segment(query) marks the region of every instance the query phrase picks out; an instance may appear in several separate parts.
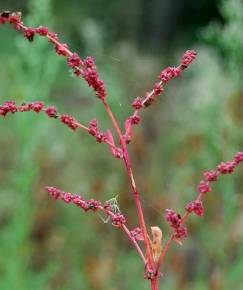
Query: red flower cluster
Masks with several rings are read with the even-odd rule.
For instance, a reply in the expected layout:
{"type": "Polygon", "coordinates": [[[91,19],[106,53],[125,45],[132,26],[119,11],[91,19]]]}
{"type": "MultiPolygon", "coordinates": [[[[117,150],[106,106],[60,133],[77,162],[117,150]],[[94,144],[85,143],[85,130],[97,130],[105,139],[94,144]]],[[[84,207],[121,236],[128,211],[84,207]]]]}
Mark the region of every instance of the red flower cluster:
{"type": "Polygon", "coordinates": [[[55,187],[46,187],[46,190],[51,197],[56,200],[58,200],[56,199],[62,200],[66,203],[73,203],[85,211],[92,210],[92,211],[96,211],[101,207],[101,203],[98,201],[93,199],[85,200],[80,196],[78,195],[72,195],[71,193],[65,192],[55,187]]]}
{"type": "Polygon", "coordinates": [[[8,23],[13,25],[16,30],[22,30],[24,35],[29,41],[33,41],[36,33],[42,36],[47,37],[52,44],[57,54],[62,56],[67,57],[67,64],[72,68],[75,75],[83,77],[91,88],[95,91],[98,98],[102,100],[105,98],[106,94],[105,86],[103,81],[99,79],[98,73],[92,57],[87,57],[83,62],[76,53],[72,53],[66,43],[60,43],[59,39],[57,34],[53,32],[49,32],[47,27],[41,26],[37,28],[30,27],[26,27],[21,20],[21,13],[16,13],[4,12],[0,14],[0,24],[8,23]]]}
{"type": "Polygon", "coordinates": [[[55,107],[54,106],[50,106],[46,108],[45,111],[47,115],[51,118],[53,117],[54,118],[58,118],[57,111],[55,107]]]}
{"type": "Polygon", "coordinates": [[[203,216],[204,215],[204,211],[203,204],[201,200],[197,200],[193,202],[190,202],[190,203],[186,205],[185,210],[190,213],[193,212],[197,215],[199,216],[203,216]]]}
{"type": "Polygon", "coordinates": [[[214,170],[209,170],[211,171],[208,171],[204,173],[204,177],[207,181],[211,182],[212,181],[217,181],[217,179],[219,175],[218,171],[214,170]]]}
{"type": "Polygon", "coordinates": [[[118,228],[122,227],[122,225],[126,223],[126,220],[124,216],[120,213],[115,213],[111,211],[111,207],[106,203],[103,207],[100,202],[94,199],[90,199],[86,200],[82,197],[79,195],[74,195],[68,192],[63,191],[55,187],[46,187],[46,190],[49,196],[56,200],[63,200],[66,204],[72,203],[86,212],[90,210],[95,212],[98,210],[103,210],[105,214],[111,218],[111,223],[114,227],[118,228]]]}
{"type": "Polygon", "coordinates": [[[79,56],[75,53],[73,53],[69,58],[68,56],[67,62],[68,66],[70,66],[71,68],[80,67],[78,66],[83,65],[83,63],[79,56]]]}
{"type": "Polygon", "coordinates": [[[65,43],[60,44],[62,45],[58,44],[54,44],[56,45],[54,46],[55,50],[58,55],[63,55],[61,56],[67,57],[68,55],[68,45],[65,43]]]}
{"type": "Polygon", "coordinates": [[[89,134],[90,134],[95,137],[98,143],[102,143],[100,142],[105,141],[106,137],[107,138],[105,133],[101,133],[98,128],[98,123],[96,119],[94,119],[90,121],[89,126],[89,134]]]}
{"type": "Polygon", "coordinates": [[[140,123],[141,119],[139,115],[137,114],[132,116],[131,116],[126,119],[124,125],[125,130],[125,134],[123,136],[126,143],[129,144],[132,139],[132,125],[138,125],[140,123]]]}
{"type": "Polygon", "coordinates": [[[119,159],[123,157],[122,151],[120,148],[116,147],[111,131],[108,129],[106,133],[99,132],[98,123],[96,119],[94,119],[90,121],[88,129],[88,133],[96,138],[97,143],[106,142],[110,148],[111,152],[113,156],[119,159]]]}
{"type": "Polygon", "coordinates": [[[71,116],[69,115],[64,115],[64,114],[60,116],[60,120],[70,128],[73,130],[76,130],[78,127],[77,121],[71,116]]]}
{"type": "Polygon", "coordinates": [[[187,68],[189,64],[191,64],[196,57],[197,53],[193,50],[187,50],[182,57],[180,61],[180,62],[182,69],[187,68]]]}
{"type": "Polygon", "coordinates": [[[123,227],[121,226],[126,223],[126,221],[125,217],[121,214],[110,214],[111,218],[112,225],[117,228],[123,227]]]}
{"type": "Polygon", "coordinates": [[[89,86],[93,88],[96,93],[97,97],[101,99],[101,100],[105,98],[106,94],[104,83],[101,79],[100,81],[98,74],[96,66],[95,66],[93,58],[89,56],[83,61],[83,76],[84,78],[87,82],[89,86]]]}
{"type": "Polygon", "coordinates": [[[133,100],[132,105],[132,107],[137,110],[141,109],[143,105],[143,99],[141,97],[137,97],[133,100]]]}
{"type": "Polygon", "coordinates": [[[43,36],[47,36],[48,34],[48,28],[46,27],[41,26],[35,29],[37,30],[35,30],[39,35],[43,36]]]}
{"type": "Polygon", "coordinates": [[[211,191],[210,185],[210,181],[211,182],[217,181],[217,179],[220,175],[221,174],[229,174],[233,173],[235,168],[243,161],[243,152],[239,152],[237,153],[236,153],[233,160],[232,161],[222,162],[217,166],[217,169],[213,170],[207,171],[203,174],[205,180],[201,180],[198,186],[198,190],[200,194],[204,194],[211,191]]]}
{"type": "Polygon", "coordinates": [[[198,191],[202,194],[204,194],[210,192],[211,190],[210,186],[208,181],[206,181],[202,180],[202,182],[201,180],[198,186],[198,191]]]}
{"type": "Polygon", "coordinates": [[[147,92],[144,97],[137,97],[133,100],[132,105],[132,106],[135,110],[139,110],[143,107],[147,107],[153,103],[156,99],[158,95],[164,91],[164,89],[163,85],[167,84],[170,80],[181,75],[182,70],[186,68],[196,57],[196,52],[192,50],[187,50],[184,54],[181,59],[180,65],[177,67],[168,67],[163,70],[160,74],[159,76],[160,82],[155,83],[153,90],[151,92],[147,92]]]}
{"type": "Polygon", "coordinates": [[[132,230],[130,232],[132,236],[133,237],[137,240],[144,240],[144,239],[141,228],[137,227],[132,230]]]}
{"type": "Polygon", "coordinates": [[[14,101],[7,101],[1,106],[0,107],[0,116],[5,116],[9,113],[24,112],[33,111],[37,113],[41,112],[41,111],[45,112],[48,117],[53,118],[59,118],[61,122],[65,124],[70,128],[73,130],[75,130],[79,127],[79,123],[72,117],[68,115],[60,115],[58,114],[56,109],[54,106],[46,107],[45,107],[43,102],[39,101],[33,102],[26,104],[25,103],[17,107],[14,101]]]}
{"type": "Polygon", "coordinates": [[[241,161],[242,163],[243,160],[243,152],[237,152],[234,157],[234,161],[237,166],[241,161]]]}
{"type": "Polygon", "coordinates": [[[237,164],[233,161],[226,161],[228,162],[223,163],[225,162],[221,162],[218,166],[217,168],[220,173],[223,174],[228,174],[233,173],[234,169],[236,165],[237,164]]]}
{"type": "Polygon", "coordinates": [[[179,240],[187,237],[187,231],[186,227],[182,226],[181,223],[181,216],[175,212],[171,209],[167,209],[166,212],[165,217],[166,221],[170,223],[170,225],[173,229],[174,231],[174,237],[179,240]]]}
{"type": "Polygon", "coordinates": [[[3,104],[5,105],[0,106],[0,116],[5,116],[9,113],[11,113],[9,112],[13,113],[17,112],[17,108],[14,101],[8,101],[3,104]]]}
{"type": "Polygon", "coordinates": [[[236,166],[238,166],[242,161],[243,163],[243,152],[240,152],[236,153],[233,160],[232,161],[222,162],[217,166],[217,169],[204,172],[204,179],[200,181],[199,185],[198,186],[199,195],[196,200],[187,204],[185,208],[186,212],[189,213],[193,212],[197,215],[199,216],[203,216],[204,212],[203,204],[201,200],[202,197],[207,193],[211,191],[210,183],[213,182],[217,181],[217,179],[220,175],[229,174],[233,173],[236,166]]]}
{"type": "Polygon", "coordinates": [[[176,77],[180,76],[181,72],[181,71],[180,67],[169,67],[165,69],[160,73],[160,79],[164,85],[165,84],[168,83],[170,80],[176,77]]]}

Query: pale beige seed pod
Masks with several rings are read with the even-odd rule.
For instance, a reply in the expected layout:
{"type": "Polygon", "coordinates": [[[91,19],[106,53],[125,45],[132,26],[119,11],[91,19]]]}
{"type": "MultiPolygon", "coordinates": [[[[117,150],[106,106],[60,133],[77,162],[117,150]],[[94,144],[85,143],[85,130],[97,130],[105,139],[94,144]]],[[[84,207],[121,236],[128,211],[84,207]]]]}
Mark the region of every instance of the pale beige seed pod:
{"type": "Polygon", "coordinates": [[[150,240],[151,247],[154,261],[157,262],[159,258],[162,251],[163,246],[162,244],[162,240],[163,236],[162,231],[158,226],[153,226],[151,227],[152,237],[152,241],[150,240]]]}

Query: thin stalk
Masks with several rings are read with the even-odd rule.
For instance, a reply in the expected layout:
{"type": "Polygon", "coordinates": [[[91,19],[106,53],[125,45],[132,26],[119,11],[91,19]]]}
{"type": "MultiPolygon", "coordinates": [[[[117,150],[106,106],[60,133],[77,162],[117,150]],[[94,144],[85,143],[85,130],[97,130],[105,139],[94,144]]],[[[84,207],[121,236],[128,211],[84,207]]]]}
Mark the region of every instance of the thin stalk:
{"type": "MultiPolygon", "coordinates": [[[[171,243],[174,239],[174,234],[172,234],[166,243],[160,256],[156,266],[156,271],[158,272],[160,268],[163,261],[164,257],[168,250],[171,243]]],[[[186,220],[190,214],[190,212],[185,212],[185,213],[181,219],[180,224],[183,224],[186,220]]],[[[201,199],[203,195],[204,194],[200,193],[195,200],[196,201],[202,200],[201,199]]]]}
{"type": "Polygon", "coordinates": [[[136,249],[142,260],[145,266],[146,262],[146,258],[145,258],[143,253],[136,240],[131,234],[128,228],[123,224],[122,227],[124,231],[127,235],[129,239],[132,243],[136,249]]]}
{"type": "Polygon", "coordinates": [[[129,158],[127,149],[125,141],[120,128],[108,104],[104,98],[102,101],[105,109],[112,123],[114,128],[116,131],[120,141],[122,147],[123,153],[123,157],[126,168],[131,185],[134,197],[136,208],[137,210],[139,223],[142,231],[144,240],[144,244],[146,251],[146,257],[148,260],[149,265],[153,266],[153,262],[151,250],[146,226],[144,218],[140,200],[135,181],[133,175],[131,164],[129,158]]]}
{"type": "Polygon", "coordinates": [[[156,278],[151,280],[151,290],[158,290],[158,277],[156,277],[156,278]]]}

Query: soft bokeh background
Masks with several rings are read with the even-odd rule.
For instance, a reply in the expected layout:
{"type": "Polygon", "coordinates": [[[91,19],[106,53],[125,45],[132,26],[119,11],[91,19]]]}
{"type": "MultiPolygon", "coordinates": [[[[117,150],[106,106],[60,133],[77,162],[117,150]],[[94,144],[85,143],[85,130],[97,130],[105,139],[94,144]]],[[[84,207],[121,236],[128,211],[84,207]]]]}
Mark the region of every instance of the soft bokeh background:
{"type": "MultiPolygon", "coordinates": [[[[1,10],[22,10],[26,22],[32,26],[47,25],[62,35],[61,39],[68,44],[82,56],[91,55],[95,57],[100,72],[108,87],[108,101],[121,124],[131,111],[129,104],[134,97],[150,89],[160,70],[166,66],[176,64],[183,51],[191,47],[198,51],[198,60],[178,79],[172,81],[158,102],[143,114],[142,126],[137,128],[130,150],[148,224],[162,226],[166,239],[170,230],[163,220],[163,211],[170,206],[181,212],[185,204],[195,196],[195,188],[204,170],[214,168],[219,161],[232,158],[234,152],[243,148],[243,32],[243,0],[214,1],[138,0],[85,0],[81,1],[47,0],[9,1],[1,0],[1,10]]],[[[130,228],[138,225],[132,198],[121,162],[111,158],[105,145],[97,145],[92,138],[81,133],[74,134],[64,126],[42,115],[20,114],[0,120],[0,289],[83,290],[144,290],[149,288],[147,282],[143,280],[143,270],[138,257],[124,235],[119,230],[115,230],[92,213],[86,214],[74,207],[52,201],[47,196],[43,189],[45,185],[52,185],[74,193],[79,193],[88,198],[93,197],[104,201],[118,195],[120,207],[129,221],[130,228]]],[[[160,290],[214,290],[243,289],[243,178],[243,169],[237,169],[237,173],[220,179],[206,199],[206,215],[202,220],[192,216],[188,222],[190,236],[181,248],[174,244],[171,248],[162,269],[164,276],[160,284],[160,290]]],[[[59,111],[72,114],[84,123],[96,116],[103,129],[110,125],[101,105],[82,81],[73,77],[65,64],[65,60],[55,55],[47,42],[37,37],[33,43],[28,42],[7,26],[2,26],[0,32],[0,91],[1,103],[9,99],[14,99],[20,103],[24,101],[41,100],[56,105],[59,111]]]]}

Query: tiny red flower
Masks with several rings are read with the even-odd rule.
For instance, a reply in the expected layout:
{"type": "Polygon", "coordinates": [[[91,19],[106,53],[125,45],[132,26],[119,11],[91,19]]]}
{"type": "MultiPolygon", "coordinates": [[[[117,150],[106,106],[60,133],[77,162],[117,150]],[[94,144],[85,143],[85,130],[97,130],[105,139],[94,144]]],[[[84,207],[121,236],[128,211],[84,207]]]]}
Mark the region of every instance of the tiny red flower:
{"type": "Polygon", "coordinates": [[[185,208],[186,211],[190,213],[193,212],[197,215],[199,216],[203,216],[204,214],[204,210],[203,206],[202,201],[193,201],[195,202],[190,202],[185,208]]]}
{"type": "Polygon", "coordinates": [[[55,199],[57,199],[62,195],[62,191],[54,187],[46,187],[46,189],[49,195],[55,199]]]}
{"type": "Polygon", "coordinates": [[[66,55],[68,55],[67,48],[68,50],[68,45],[64,43],[60,44],[56,44],[55,46],[55,50],[58,55],[68,56],[66,55]]]}
{"type": "Polygon", "coordinates": [[[182,67],[187,67],[196,57],[197,53],[193,50],[187,50],[182,57],[180,63],[182,67]]]}
{"type": "Polygon", "coordinates": [[[136,97],[132,103],[132,107],[135,109],[140,110],[138,109],[142,108],[143,104],[142,106],[142,98],[140,97],[136,97]]]}
{"type": "Polygon", "coordinates": [[[204,173],[204,177],[207,181],[211,182],[212,181],[216,181],[219,174],[219,172],[215,170],[210,170],[212,171],[207,171],[204,173]]]}
{"type": "Polygon", "coordinates": [[[174,234],[175,238],[181,240],[179,239],[184,239],[186,238],[188,234],[187,232],[187,228],[183,226],[179,226],[181,227],[176,228],[174,232],[174,234]]]}
{"type": "Polygon", "coordinates": [[[134,125],[136,125],[140,123],[141,119],[139,115],[137,115],[129,117],[131,118],[131,123],[134,125]]]}
{"type": "Polygon", "coordinates": [[[172,78],[177,77],[179,76],[181,72],[180,68],[172,67],[168,67],[164,69],[160,74],[160,79],[163,83],[164,84],[165,84],[172,79],[172,78]]]}
{"type": "Polygon", "coordinates": [[[207,182],[203,180],[201,181],[200,182],[198,186],[198,191],[203,194],[207,193],[211,191],[211,189],[209,185],[209,182],[207,182]]]}
{"type": "Polygon", "coordinates": [[[40,101],[37,101],[33,103],[32,102],[31,106],[34,111],[38,113],[44,108],[44,103],[40,101]]]}
{"type": "Polygon", "coordinates": [[[143,241],[144,240],[141,228],[138,227],[134,228],[134,229],[130,231],[131,235],[137,240],[143,241]]]}
{"type": "Polygon", "coordinates": [[[217,166],[219,167],[217,167],[220,173],[225,174],[232,173],[234,170],[236,164],[235,163],[231,161],[226,161],[228,162],[222,162],[217,166]]]}
{"type": "Polygon", "coordinates": [[[70,128],[73,130],[76,130],[78,127],[78,125],[75,119],[72,117],[68,115],[64,115],[64,114],[60,116],[60,120],[70,128]]]}
{"type": "Polygon", "coordinates": [[[115,227],[120,228],[124,223],[125,225],[126,221],[125,217],[121,214],[115,214],[117,215],[112,215],[111,217],[112,225],[115,227]]]}
{"type": "Polygon", "coordinates": [[[166,209],[165,217],[166,221],[170,223],[173,228],[176,228],[180,226],[181,216],[174,211],[175,210],[170,209],[166,209]]]}
{"type": "Polygon", "coordinates": [[[92,119],[89,124],[89,134],[93,135],[91,136],[96,136],[96,135],[98,132],[98,123],[96,119],[92,119]]]}
{"type": "Polygon", "coordinates": [[[73,53],[69,58],[68,56],[67,62],[68,66],[72,67],[73,69],[73,67],[77,67],[81,65],[82,63],[82,62],[79,56],[75,53],[73,53]]]}
{"type": "Polygon", "coordinates": [[[49,106],[51,107],[47,107],[45,110],[46,113],[49,117],[56,118],[58,117],[56,108],[53,106],[49,106]]]}
{"type": "Polygon", "coordinates": [[[236,164],[238,164],[243,161],[243,152],[237,152],[234,157],[234,160],[236,164]]]}
{"type": "Polygon", "coordinates": [[[36,32],[42,36],[46,36],[48,33],[48,28],[46,27],[41,26],[37,28],[36,27],[36,32]]]}
{"type": "Polygon", "coordinates": [[[65,192],[62,196],[62,200],[66,202],[66,203],[70,203],[72,200],[72,194],[65,192]]]}
{"type": "Polygon", "coordinates": [[[154,95],[158,95],[164,91],[164,90],[163,86],[159,83],[155,83],[154,88],[153,86],[154,95]]]}
{"type": "Polygon", "coordinates": [[[24,35],[29,41],[33,41],[35,33],[35,29],[31,28],[33,27],[27,27],[29,28],[25,28],[24,31],[24,35]]]}
{"type": "Polygon", "coordinates": [[[54,43],[55,45],[55,41],[58,41],[58,37],[57,33],[51,32],[49,32],[47,36],[49,37],[49,42],[54,43]]]}

